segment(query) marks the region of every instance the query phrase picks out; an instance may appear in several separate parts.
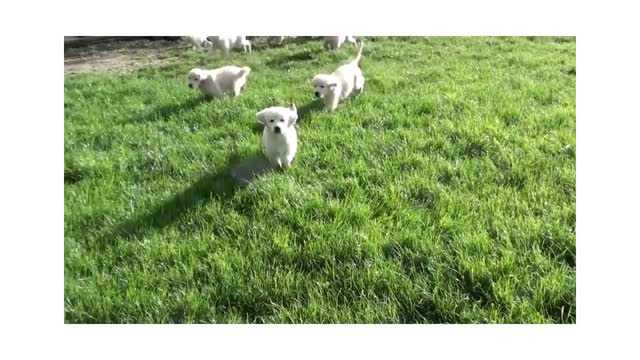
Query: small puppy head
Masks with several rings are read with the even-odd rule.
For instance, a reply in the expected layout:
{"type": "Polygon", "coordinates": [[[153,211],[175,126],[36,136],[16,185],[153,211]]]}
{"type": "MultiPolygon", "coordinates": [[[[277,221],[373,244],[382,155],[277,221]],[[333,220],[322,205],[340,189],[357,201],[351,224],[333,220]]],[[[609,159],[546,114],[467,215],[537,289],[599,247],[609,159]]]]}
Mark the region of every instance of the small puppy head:
{"type": "Polygon", "coordinates": [[[320,74],[315,76],[312,81],[314,88],[314,95],[319,98],[323,98],[328,94],[334,91],[338,84],[339,79],[335,76],[331,75],[320,74]]]}
{"type": "Polygon", "coordinates": [[[203,39],[201,46],[206,47],[204,48],[208,48],[213,47],[213,43],[210,41],[205,39],[204,41],[203,39]]]}
{"type": "Polygon", "coordinates": [[[188,75],[189,83],[188,81],[188,86],[191,88],[195,88],[195,89],[199,88],[201,82],[204,81],[205,77],[204,71],[198,68],[195,68],[190,71],[188,75]]]}
{"type": "Polygon", "coordinates": [[[271,134],[281,134],[294,125],[298,118],[297,110],[295,104],[291,108],[281,107],[271,107],[261,111],[256,114],[257,121],[265,126],[271,134]]]}

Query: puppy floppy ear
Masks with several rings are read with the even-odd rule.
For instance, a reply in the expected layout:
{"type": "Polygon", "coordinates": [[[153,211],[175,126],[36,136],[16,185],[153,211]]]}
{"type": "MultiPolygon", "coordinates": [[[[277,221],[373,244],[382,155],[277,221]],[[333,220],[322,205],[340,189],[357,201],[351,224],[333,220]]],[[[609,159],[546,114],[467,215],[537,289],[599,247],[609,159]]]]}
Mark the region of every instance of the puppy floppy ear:
{"type": "Polygon", "coordinates": [[[266,110],[259,111],[256,115],[257,122],[264,125],[266,124],[265,111],[266,110]]]}
{"type": "Polygon", "coordinates": [[[337,87],[337,83],[329,83],[327,86],[332,90],[333,90],[337,87]]]}
{"type": "Polygon", "coordinates": [[[193,68],[189,73],[190,77],[192,75],[198,75],[198,77],[199,77],[201,81],[203,77],[202,70],[198,68],[193,68]]]}
{"type": "Polygon", "coordinates": [[[288,123],[288,127],[290,127],[294,125],[297,122],[298,118],[297,110],[295,104],[293,104],[289,117],[288,123]]]}
{"type": "Polygon", "coordinates": [[[251,68],[246,66],[244,67],[242,67],[240,71],[238,73],[238,77],[241,77],[245,75],[249,75],[251,71],[251,68]]]}
{"type": "Polygon", "coordinates": [[[207,81],[209,84],[209,82],[213,82],[215,83],[209,73],[203,70],[199,72],[200,77],[200,81],[203,82],[207,81]]]}

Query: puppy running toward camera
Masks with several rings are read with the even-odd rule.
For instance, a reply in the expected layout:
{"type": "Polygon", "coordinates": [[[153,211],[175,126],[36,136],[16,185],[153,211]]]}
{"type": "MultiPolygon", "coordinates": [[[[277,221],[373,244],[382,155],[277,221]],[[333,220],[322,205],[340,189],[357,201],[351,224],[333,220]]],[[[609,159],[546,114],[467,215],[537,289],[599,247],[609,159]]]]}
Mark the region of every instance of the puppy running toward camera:
{"type": "Polygon", "coordinates": [[[190,88],[199,89],[206,97],[220,97],[227,95],[239,96],[247,81],[248,76],[251,71],[249,67],[225,66],[220,68],[209,70],[205,70],[197,68],[191,70],[188,75],[189,82],[188,85],[190,88]]]}
{"type": "Polygon", "coordinates": [[[356,48],[357,44],[357,43],[354,37],[350,36],[325,36],[324,39],[325,43],[325,47],[326,47],[331,50],[335,50],[339,49],[342,45],[343,43],[347,42],[352,43],[356,48]]]}
{"type": "Polygon", "coordinates": [[[205,48],[210,48],[214,45],[211,41],[207,40],[207,36],[186,36],[182,38],[187,41],[191,44],[192,44],[192,48],[193,50],[205,48]]]}
{"type": "Polygon", "coordinates": [[[349,96],[354,90],[358,91],[360,96],[363,92],[365,79],[359,66],[364,43],[361,41],[358,53],[355,59],[350,62],[339,67],[336,71],[331,74],[320,74],[315,76],[312,81],[315,91],[315,96],[319,98],[323,101],[326,110],[333,111],[337,108],[339,101],[349,96]]]}
{"type": "Polygon", "coordinates": [[[281,107],[270,107],[263,110],[256,114],[257,121],[264,125],[263,136],[264,154],[273,165],[284,169],[288,168],[296,155],[298,142],[297,137],[297,133],[295,125],[298,118],[297,110],[295,104],[291,108],[281,107]]]}
{"type": "Polygon", "coordinates": [[[225,56],[228,55],[229,51],[234,48],[242,48],[246,54],[246,52],[251,53],[252,50],[251,43],[245,36],[210,36],[206,39],[211,42],[213,46],[210,47],[210,54],[213,55],[214,49],[221,49],[224,53],[225,56]]]}

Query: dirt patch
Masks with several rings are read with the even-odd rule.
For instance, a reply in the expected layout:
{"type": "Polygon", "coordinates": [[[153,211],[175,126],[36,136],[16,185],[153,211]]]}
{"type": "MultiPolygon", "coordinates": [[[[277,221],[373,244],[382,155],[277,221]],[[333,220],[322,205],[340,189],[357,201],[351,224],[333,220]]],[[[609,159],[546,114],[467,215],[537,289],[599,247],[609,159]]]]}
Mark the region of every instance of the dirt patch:
{"type": "MultiPolygon", "coordinates": [[[[148,66],[156,66],[178,62],[180,51],[190,51],[191,45],[177,37],[170,39],[163,38],[155,39],[128,39],[124,37],[105,40],[96,39],[91,41],[83,40],[82,45],[74,46],[65,44],[64,74],[68,75],[88,72],[125,71],[148,66]]],[[[282,47],[288,44],[310,41],[311,37],[297,36],[299,37],[290,37],[282,44],[272,37],[248,37],[252,43],[253,50],[259,50],[271,47],[282,47]]]]}
{"type": "Polygon", "coordinates": [[[178,40],[143,40],[116,40],[106,41],[75,47],[65,47],[64,71],[65,75],[89,72],[118,71],[123,71],[135,69],[147,66],[156,66],[176,62],[175,50],[190,48],[185,42],[178,40]]]}

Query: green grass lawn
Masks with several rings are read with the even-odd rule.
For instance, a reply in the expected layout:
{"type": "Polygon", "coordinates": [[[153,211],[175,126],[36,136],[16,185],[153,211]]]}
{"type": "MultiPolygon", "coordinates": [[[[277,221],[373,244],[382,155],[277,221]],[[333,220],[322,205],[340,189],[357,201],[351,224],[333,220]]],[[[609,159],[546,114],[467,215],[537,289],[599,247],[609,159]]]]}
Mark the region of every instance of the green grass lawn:
{"type": "Polygon", "coordinates": [[[172,52],[177,63],[127,72],[82,74],[65,77],[65,322],[74,323],[576,323],[576,277],[575,38],[370,38],[366,38],[361,66],[366,79],[364,96],[348,98],[333,114],[321,111],[313,101],[311,79],[318,72],[330,72],[355,55],[356,49],[347,43],[337,54],[323,50],[322,41],[302,41],[275,48],[256,47],[251,54],[235,52],[226,60],[187,49],[172,52]],[[299,108],[299,150],[290,170],[257,177],[250,186],[238,186],[231,173],[235,166],[260,154],[262,129],[254,117],[262,108],[295,102],[299,108]],[[193,67],[212,68],[230,64],[253,68],[245,91],[240,97],[209,101],[187,86],[187,72],[193,67]]]}

